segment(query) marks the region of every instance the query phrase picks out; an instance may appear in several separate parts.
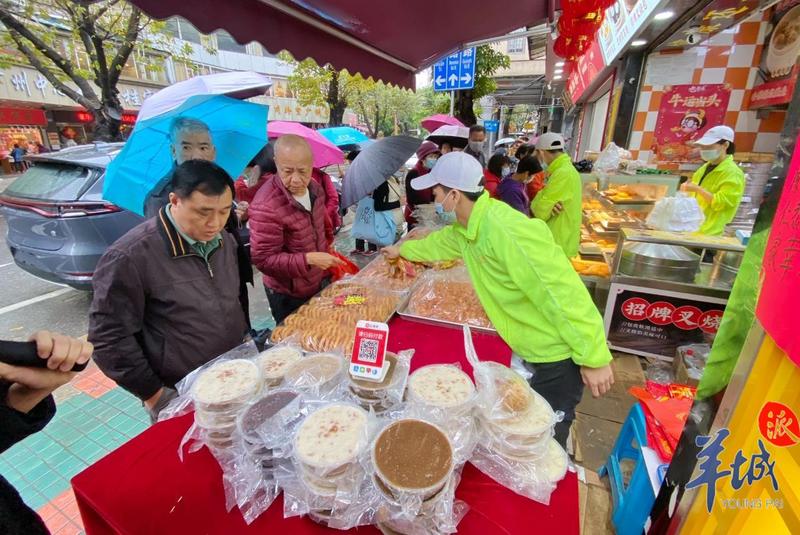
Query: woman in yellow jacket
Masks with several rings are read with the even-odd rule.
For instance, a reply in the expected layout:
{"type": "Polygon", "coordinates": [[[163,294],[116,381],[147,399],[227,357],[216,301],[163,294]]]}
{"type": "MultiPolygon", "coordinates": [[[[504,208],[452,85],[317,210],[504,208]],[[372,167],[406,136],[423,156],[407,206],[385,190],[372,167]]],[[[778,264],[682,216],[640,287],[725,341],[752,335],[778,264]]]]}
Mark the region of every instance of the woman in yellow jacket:
{"type": "Polygon", "coordinates": [[[708,130],[702,138],[694,143],[700,146],[701,157],[706,163],[697,170],[690,181],[681,186],[681,190],[696,198],[705,216],[705,221],[697,232],[707,235],[722,235],[725,227],[735,216],[743,195],[745,184],[744,173],[733,160],[734,148],[734,130],[726,126],[717,126],[708,130]]]}

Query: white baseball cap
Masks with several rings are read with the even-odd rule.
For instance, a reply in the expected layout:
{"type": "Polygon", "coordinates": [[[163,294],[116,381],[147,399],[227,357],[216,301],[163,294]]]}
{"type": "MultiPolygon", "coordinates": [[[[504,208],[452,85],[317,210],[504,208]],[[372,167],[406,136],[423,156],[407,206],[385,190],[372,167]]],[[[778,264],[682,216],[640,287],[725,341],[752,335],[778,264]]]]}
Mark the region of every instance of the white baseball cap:
{"type": "Polygon", "coordinates": [[[728,126],[720,125],[711,128],[699,139],[692,143],[696,145],[712,145],[722,141],[734,142],[734,130],[728,126]]]}
{"type": "Polygon", "coordinates": [[[535,147],[538,150],[561,150],[565,149],[565,142],[563,136],[558,133],[548,132],[540,136],[537,141],[535,147]]]}
{"type": "Polygon", "coordinates": [[[411,181],[412,188],[416,190],[424,190],[439,185],[465,192],[474,193],[482,192],[484,188],[481,184],[483,177],[483,168],[476,158],[463,152],[451,152],[440,157],[430,172],[411,181]]]}

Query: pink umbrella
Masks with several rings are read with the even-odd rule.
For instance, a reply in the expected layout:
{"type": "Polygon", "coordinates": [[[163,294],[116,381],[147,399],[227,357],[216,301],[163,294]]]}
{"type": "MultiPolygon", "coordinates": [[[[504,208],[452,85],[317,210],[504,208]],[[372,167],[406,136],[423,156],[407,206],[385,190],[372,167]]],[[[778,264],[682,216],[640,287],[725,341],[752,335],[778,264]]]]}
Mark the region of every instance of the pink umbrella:
{"type": "Polygon", "coordinates": [[[464,126],[463,123],[453,116],[442,114],[438,114],[422,119],[421,123],[422,127],[431,132],[435,131],[442,126],[464,126]]]}
{"type": "Polygon", "coordinates": [[[268,139],[275,139],[285,135],[297,135],[305,139],[309,144],[312,150],[314,167],[321,168],[331,165],[344,163],[344,153],[320,133],[299,123],[283,121],[270,121],[267,125],[268,139]]]}

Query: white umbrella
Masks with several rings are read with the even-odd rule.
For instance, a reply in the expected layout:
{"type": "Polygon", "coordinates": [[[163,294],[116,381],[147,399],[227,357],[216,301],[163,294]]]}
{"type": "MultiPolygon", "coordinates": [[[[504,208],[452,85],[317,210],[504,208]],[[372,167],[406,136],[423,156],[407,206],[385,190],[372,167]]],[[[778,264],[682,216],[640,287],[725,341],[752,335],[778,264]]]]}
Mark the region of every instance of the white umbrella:
{"type": "Polygon", "coordinates": [[[469,138],[469,128],[464,126],[452,125],[445,125],[438,128],[428,136],[428,138],[437,137],[457,137],[467,139],[469,138]]]}
{"type": "Polygon", "coordinates": [[[510,145],[512,144],[517,140],[511,137],[507,137],[497,141],[494,145],[495,148],[505,145],[510,145]]]}
{"type": "Polygon", "coordinates": [[[249,71],[228,72],[199,76],[171,85],[146,98],[136,120],[142,121],[168,112],[182,105],[188,98],[198,95],[225,95],[239,99],[244,99],[264,94],[272,84],[271,78],[261,74],[249,71]]]}

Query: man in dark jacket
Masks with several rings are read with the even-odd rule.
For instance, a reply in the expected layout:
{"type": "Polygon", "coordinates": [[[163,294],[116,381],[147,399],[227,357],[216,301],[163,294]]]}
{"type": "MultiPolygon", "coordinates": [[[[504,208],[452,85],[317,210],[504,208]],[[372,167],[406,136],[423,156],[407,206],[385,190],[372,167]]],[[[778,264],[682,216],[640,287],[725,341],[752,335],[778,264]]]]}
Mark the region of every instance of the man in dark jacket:
{"type": "Polygon", "coordinates": [[[487,167],[486,157],[484,152],[486,139],[486,131],[484,127],[480,125],[474,125],[469,128],[469,140],[468,145],[464,152],[476,158],[484,169],[487,167]]]}
{"type": "MultiPolygon", "coordinates": [[[[47,360],[47,368],[37,368],[14,366],[0,362],[0,440],[0,453],[32,434],[42,430],[54,416],[56,407],[51,393],[59,387],[67,383],[74,377],[75,373],[70,371],[75,364],[88,362],[92,352],[92,345],[87,342],[40,330],[30,338],[36,343],[38,357],[47,360]]],[[[50,533],[41,518],[25,504],[17,491],[0,474],[0,533],[34,535],[50,533]]],[[[0,341],[0,355],[2,355],[4,342],[0,341]]]]}
{"type": "Polygon", "coordinates": [[[94,297],[90,311],[89,340],[95,345],[95,360],[104,373],[143,401],[153,420],[170,399],[175,396],[174,385],[191,371],[242,343],[248,327],[239,299],[239,279],[235,239],[224,228],[229,216],[233,193],[233,182],[224,170],[211,162],[192,160],[179,165],[174,174],[170,204],[162,208],[157,216],[134,228],[110,247],[99,261],[93,280],[94,297]]]}
{"type": "Polygon", "coordinates": [[[280,323],[326,285],[329,279],[328,269],[342,262],[328,252],[333,239],[332,227],[326,224],[327,217],[324,190],[311,178],[313,166],[311,149],[306,141],[299,136],[287,135],[278,139],[275,145],[275,160],[278,173],[270,177],[258,192],[250,207],[251,256],[253,263],[264,275],[264,284],[272,313],[276,323],[280,323]]]}

